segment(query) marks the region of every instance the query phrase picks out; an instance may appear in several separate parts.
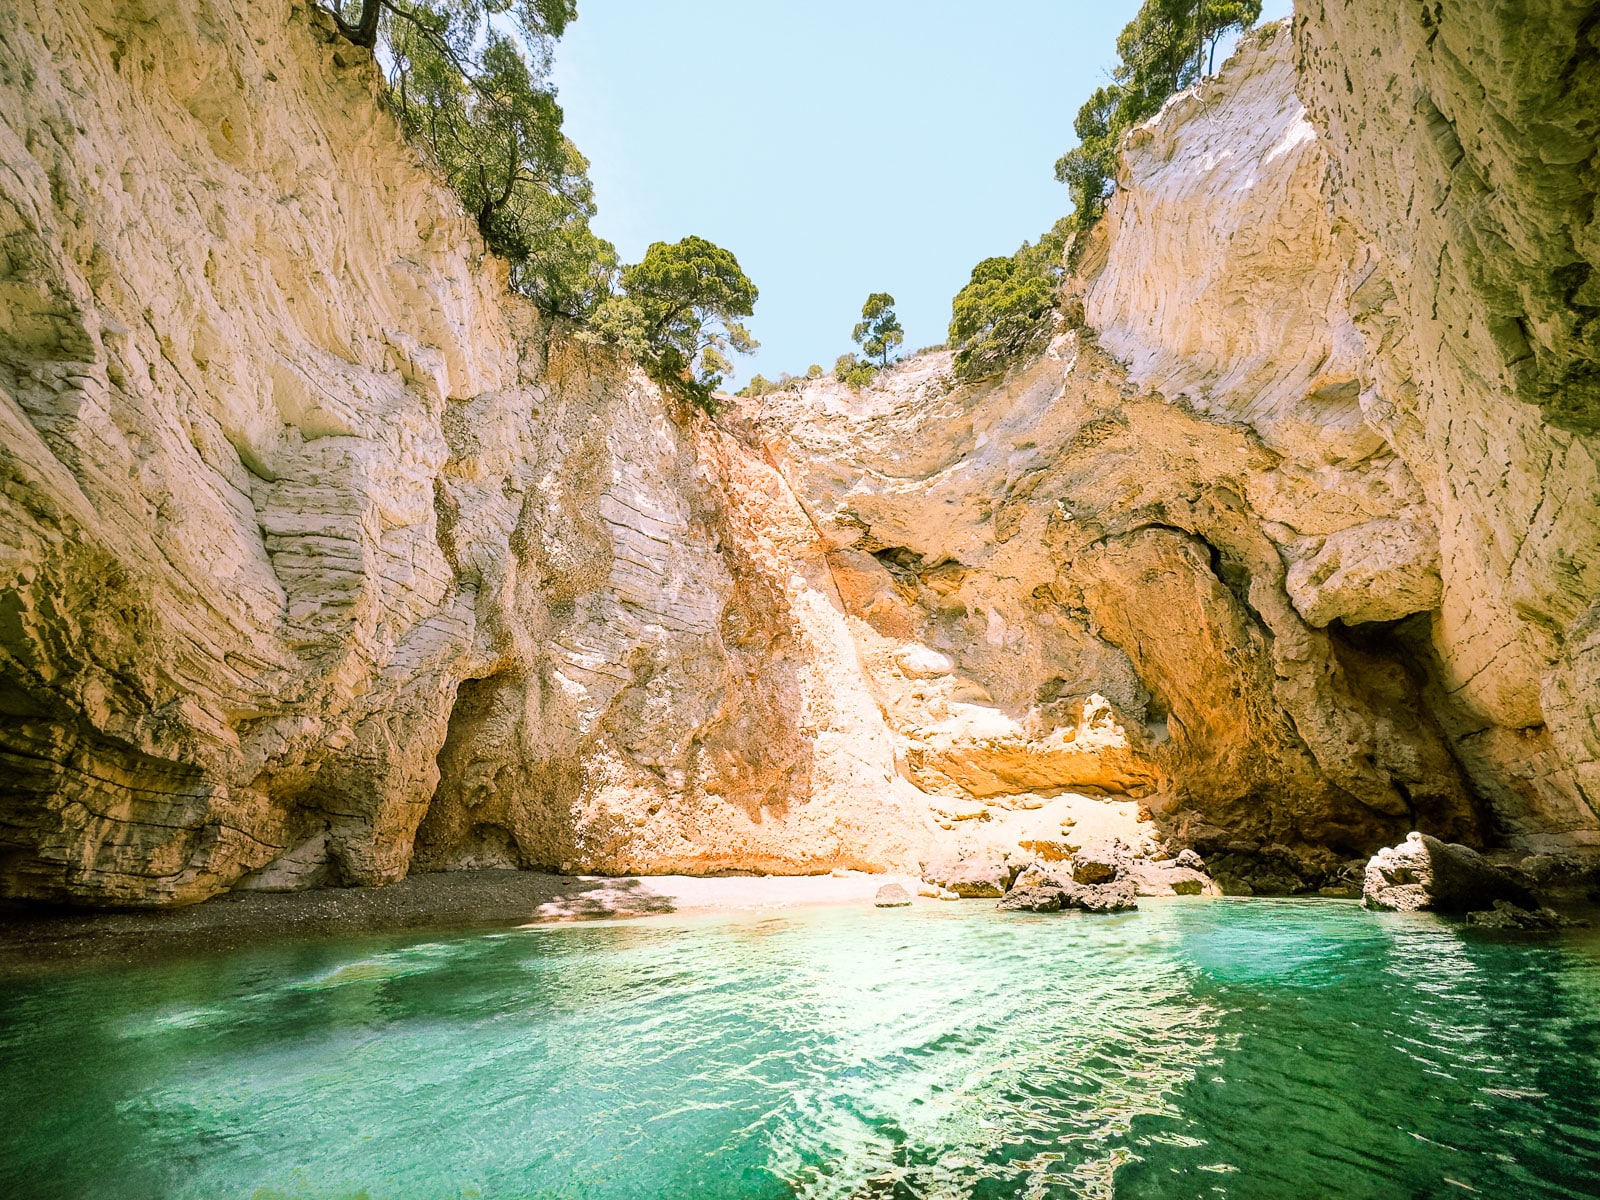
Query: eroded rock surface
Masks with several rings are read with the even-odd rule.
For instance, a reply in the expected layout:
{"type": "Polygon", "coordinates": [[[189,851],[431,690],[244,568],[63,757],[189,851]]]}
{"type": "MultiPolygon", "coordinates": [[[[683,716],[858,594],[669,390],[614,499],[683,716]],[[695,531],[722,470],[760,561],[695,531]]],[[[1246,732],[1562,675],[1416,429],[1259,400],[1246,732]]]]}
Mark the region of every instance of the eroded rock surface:
{"type": "Polygon", "coordinates": [[[1367,864],[1363,893],[1364,902],[1371,908],[1399,911],[1433,910],[1450,913],[1464,913],[1491,909],[1496,901],[1505,901],[1522,908],[1538,908],[1529,890],[1469,847],[1450,843],[1413,831],[1402,844],[1380,850],[1367,864]]]}
{"type": "Polygon", "coordinates": [[[0,15],[0,237],[5,245],[0,620],[0,895],[129,905],[195,901],[229,887],[388,882],[417,866],[526,866],[613,871],[810,870],[914,864],[933,825],[915,789],[900,777],[882,715],[864,684],[816,534],[778,475],[758,456],[668,403],[637,373],[515,301],[451,195],[429,177],[376,102],[374,68],[303,4],[137,3],[8,4],[0,15]]]}
{"type": "Polygon", "coordinates": [[[616,872],[918,868],[939,887],[999,898],[1030,863],[1067,906],[1118,902],[1072,889],[1190,888],[1208,876],[1168,850],[1191,845],[1225,891],[1342,890],[1361,861],[1416,827],[1445,840],[1566,858],[1600,843],[1600,462],[1595,436],[1595,31],[1578,4],[1544,0],[1528,15],[1332,1],[1248,38],[1227,68],[1131,135],[1108,214],[1083,245],[1061,325],[1042,356],[1001,377],[957,387],[945,352],[917,356],[858,393],[828,379],[739,406],[715,422],[676,408],[629,365],[507,296],[501,271],[377,105],[373,67],[303,4],[76,0],[0,9],[0,305],[0,693],[0,896],[97,904],[188,903],[227,888],[390,882],[415,869],[509,866],[616,872]],[[1048,876],[1119,837],[1135,862],[1099,882],[1048,876]]]}
{"type": "Polygon", "coordinates": [[[1600,841],[1600,665],[1595,634],[1600,616],[1600,272],[1600,222],[1596,216],[1600,55],[1592,4],[1547,0],[1515,6],[1396,6],[1380,0],[1329,0],[1296,16],[1297,87],[1323,148],[1350,313],[1366,347],[1358,377],[1361,412],[1412,471],[1440,535],[1441,602],[1403,639],[1429,680],[1429,702],[1507,835],[1528,848],[1558,849],[1600,841]]]}

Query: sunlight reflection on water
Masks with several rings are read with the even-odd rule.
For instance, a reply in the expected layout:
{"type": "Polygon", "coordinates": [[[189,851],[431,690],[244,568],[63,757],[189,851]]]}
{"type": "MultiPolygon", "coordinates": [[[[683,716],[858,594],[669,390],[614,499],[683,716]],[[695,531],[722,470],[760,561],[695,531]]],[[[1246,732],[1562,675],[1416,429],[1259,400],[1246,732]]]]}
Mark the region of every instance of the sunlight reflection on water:
{"type": "Polygon", "coordinates": [[[1388,917],[1330,901],[1147,901],[1141,912],[1105,918],[1000,914],[976,903],[891,913],[833,908],[758,918],[629,921],[416,941],[326,942],[23,984],[0,1000],[0,1193],[33,1197],[585,1197],[1239,1197],[1427,1195],[1578,1196],[1600,1193],[1600,959],[1593,940],[1499,941],[1430,919],[1388,917]]]}

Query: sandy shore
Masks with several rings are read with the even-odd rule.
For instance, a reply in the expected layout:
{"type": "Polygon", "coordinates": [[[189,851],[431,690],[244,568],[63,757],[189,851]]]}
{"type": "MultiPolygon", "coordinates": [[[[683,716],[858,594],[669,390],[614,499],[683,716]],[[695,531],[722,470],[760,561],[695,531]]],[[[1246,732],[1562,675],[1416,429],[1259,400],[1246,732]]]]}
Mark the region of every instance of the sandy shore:
{"type": "Polygon", "coordinates": [[[849,873],[841,876],[691,877],[568,877],[509,869],[416,875],[384,888],[321,889],[295,893],[235,892],[198,905],[172,910],[95,912],[0,912],[0,975],[25,974],[70,963],[135,964],[157,957],[221,951],[270,942],[411,929],[443,930],[511,927],[544,922],[652,916],[676,913],[759,911],[821,905],[871,905],[878,887],[897,881],[914,895],[918,881],[911,877],[849,873]]]}

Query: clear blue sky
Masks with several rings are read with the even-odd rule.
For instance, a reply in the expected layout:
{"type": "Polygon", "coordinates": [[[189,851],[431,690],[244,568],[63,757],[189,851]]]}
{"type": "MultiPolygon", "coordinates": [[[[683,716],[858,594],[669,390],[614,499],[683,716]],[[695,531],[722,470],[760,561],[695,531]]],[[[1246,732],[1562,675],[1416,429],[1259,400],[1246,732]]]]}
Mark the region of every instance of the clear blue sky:
{"type": "MultiPolygon", "coordinates": [[[[951,298],[979,259],[1033,239],[1069,209],[1067,193],[1052,177],[1054,159],[1073,144],[1072,118],[1115,61],[1115,35],[1138,8],[1138,0],[992,0],[986,5],[916,0],[579,0],[579,17],[556,50],[555,76],[569,134],[590,160],[599,209],[595,230],[615,242],[625,261],[636,261],[650,242],[698,234],[731,250],[762,293],[752,325],[762,350],[738,364],[738,380],[831,364],[844,351],[865,296],[881,289],[895,295],[909,350],[944,340],[951,298]]],[[[1289,14],[1290,0],[1267,0],[1264,20],[1289,14]]]]}

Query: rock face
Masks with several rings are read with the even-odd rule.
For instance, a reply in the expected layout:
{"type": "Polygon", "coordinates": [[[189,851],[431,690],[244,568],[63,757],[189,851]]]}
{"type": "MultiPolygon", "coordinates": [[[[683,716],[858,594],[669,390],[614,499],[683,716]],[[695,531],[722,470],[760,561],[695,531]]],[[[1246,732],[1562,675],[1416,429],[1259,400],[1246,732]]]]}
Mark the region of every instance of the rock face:
{"type": "Polygon", "coordinates": [[[1364,902],[1370,908],[1400,911],[1434,910],[1450,914],[1489,910],[1500,900],[1522,908],[1538,908],[1528,890],[1468,847],[1450,843],[1413,831],[1402,844],[1381,850],[1367,865],[1363,891],[1364,902]]]}
{"type": "Polygon", "coordinates": [[[941,887],[999,898],[1026,864],[1089,863],[1096,840],[1121,837],[1143,874],[1029,883],[1081,907],[1119,901],[1074,889],[1194,886],[1195,864],[1151,862],[1159,845],[1194,846],[1231,891],[1322,887],[1409,830],[1565,857],[1600,843],[1600,401],[1596,401],[1595,47],[1580,5],[1543,0],[1536,17],[1331,0],[1247,39],[1225,71],[1130,135],[1110,211],[1081,247],[1063,324],[1042,356],[1002,377],[957,387],[945,352],[917,356],[858,393],[828,379],[741,405],[715,421],[676,408],[626,362],[507,296],[501,270],[377,105],[374,68],[304,3],[203,0],[25,2],[0,8],[0,423],[0,897],[96,904],[183,904],[229,888],[389,882],[412,870],[525,865],[607,872],[920,868],[941,887]]]}
{"type": "MultiPolygon", "coordinates": [[[[1468,372],[1454,346],[1494,347],[1485,317],[1435,315],[1431,294],[1448,232],[1408,213],[1443,212],[1459,236],[1486,184],[1451,192],[1449,174],[1426,175],[1428,131],[1392,100],[1410,58],[1442,49],[1381,5],[1337,5],[1248,37],[1225,71],[1130,135],[1110,210],[1084,247],[1077,281],[1086,326],[1061,333],[1041,360],[988,384],[956,388],[939,356],[919,358],[859,395],[829,383],[766,399],[752,419],[826,538],[868,672],[911,759],[938,727],[943,758],[979,761],[1005,744],[1012,787],[1036,786],[1053,764],[1046,731],[1087,694],[1145,773],[1099,786],[1142,796],[1163,830],[1219,858],[1240,890],[1288,891],[1324,883],[1416,824],[1450,840],[1556,850],[1600,843],[1593,778],[1600,682],[1592,657],[1600,583],[1595,440],[1582,430],[1557,428],[1485,366],[1468,372]],[[942,673],[897,671],[894,646],[912,643],[939,655],[942,673]],[[1370,159],[1401,145],[1405,171],[1370,159]],[[1426,186],[1440,204],[1410,202],[1426,186]]],[[[1461,53],[1422,75],[1469,106],[1503,66],[1515,96],[1480,120],[1538,132],[1554,76],[1503,64],[1584,55],[1583,31],[1564,19],[1486,53],[1461,53]]],[[[1594,180],[1571,167],[1551,167],[1559,194],[1541,198],[1510,171],[1494,208],[1508,230],[1523,203],[1538,210],[1537,246],[1575,281],[1593,228],[1574,226],[1594,180]]],[[[1567,163],[1591,160],[1594,123],[1557,116],[1551,139],[1567,163]]],[[[1576,379],[1594,327],[1562,315],[1548,333],[1576,379]]],[[[982,797],[972,777],[945,768],[921,786],[982,797]]],[[[1464,306],[1488,286],[1469,263],[1454,276],[1464,306]]],[[[1512,34],[1474,29],[1462,45],[1512,34]]]]}
{"type": "Polygon", "coordinates": [[[1510,8],[1396,6],[1377,0],[1329,0],[1297,15],[1298,88],[1323,149],[1349,308],[1365,348],[1357,378],[1362,414],[1410,468],[1440,535],[1441,601],[1404,636],[1434,712],[1506,834],[1529,849],[1596,843],[1600,787],[1600,366],[1600,222],[1597,218],[1600,68],[1592,6],[1573,0],[1543,0],[1510,8]]]}
{"type": "Polygon", "coordinates": [[[778,475],[754,453],[669,405],[639,375],[515,303],[450,195],[428,177],[375,102],[375,71],[303,4],[137,3],[8,4],[0,15],[1,235],[5,249],[0,526],[0,896],[124,905],[195,901],[232,886],[388,882],[418,867],[537,865],[605,871],[878,868],[914,863],[931,828],[925,804],[898,774],[884,718],[865,687],[816,533],[778,475]]]}

